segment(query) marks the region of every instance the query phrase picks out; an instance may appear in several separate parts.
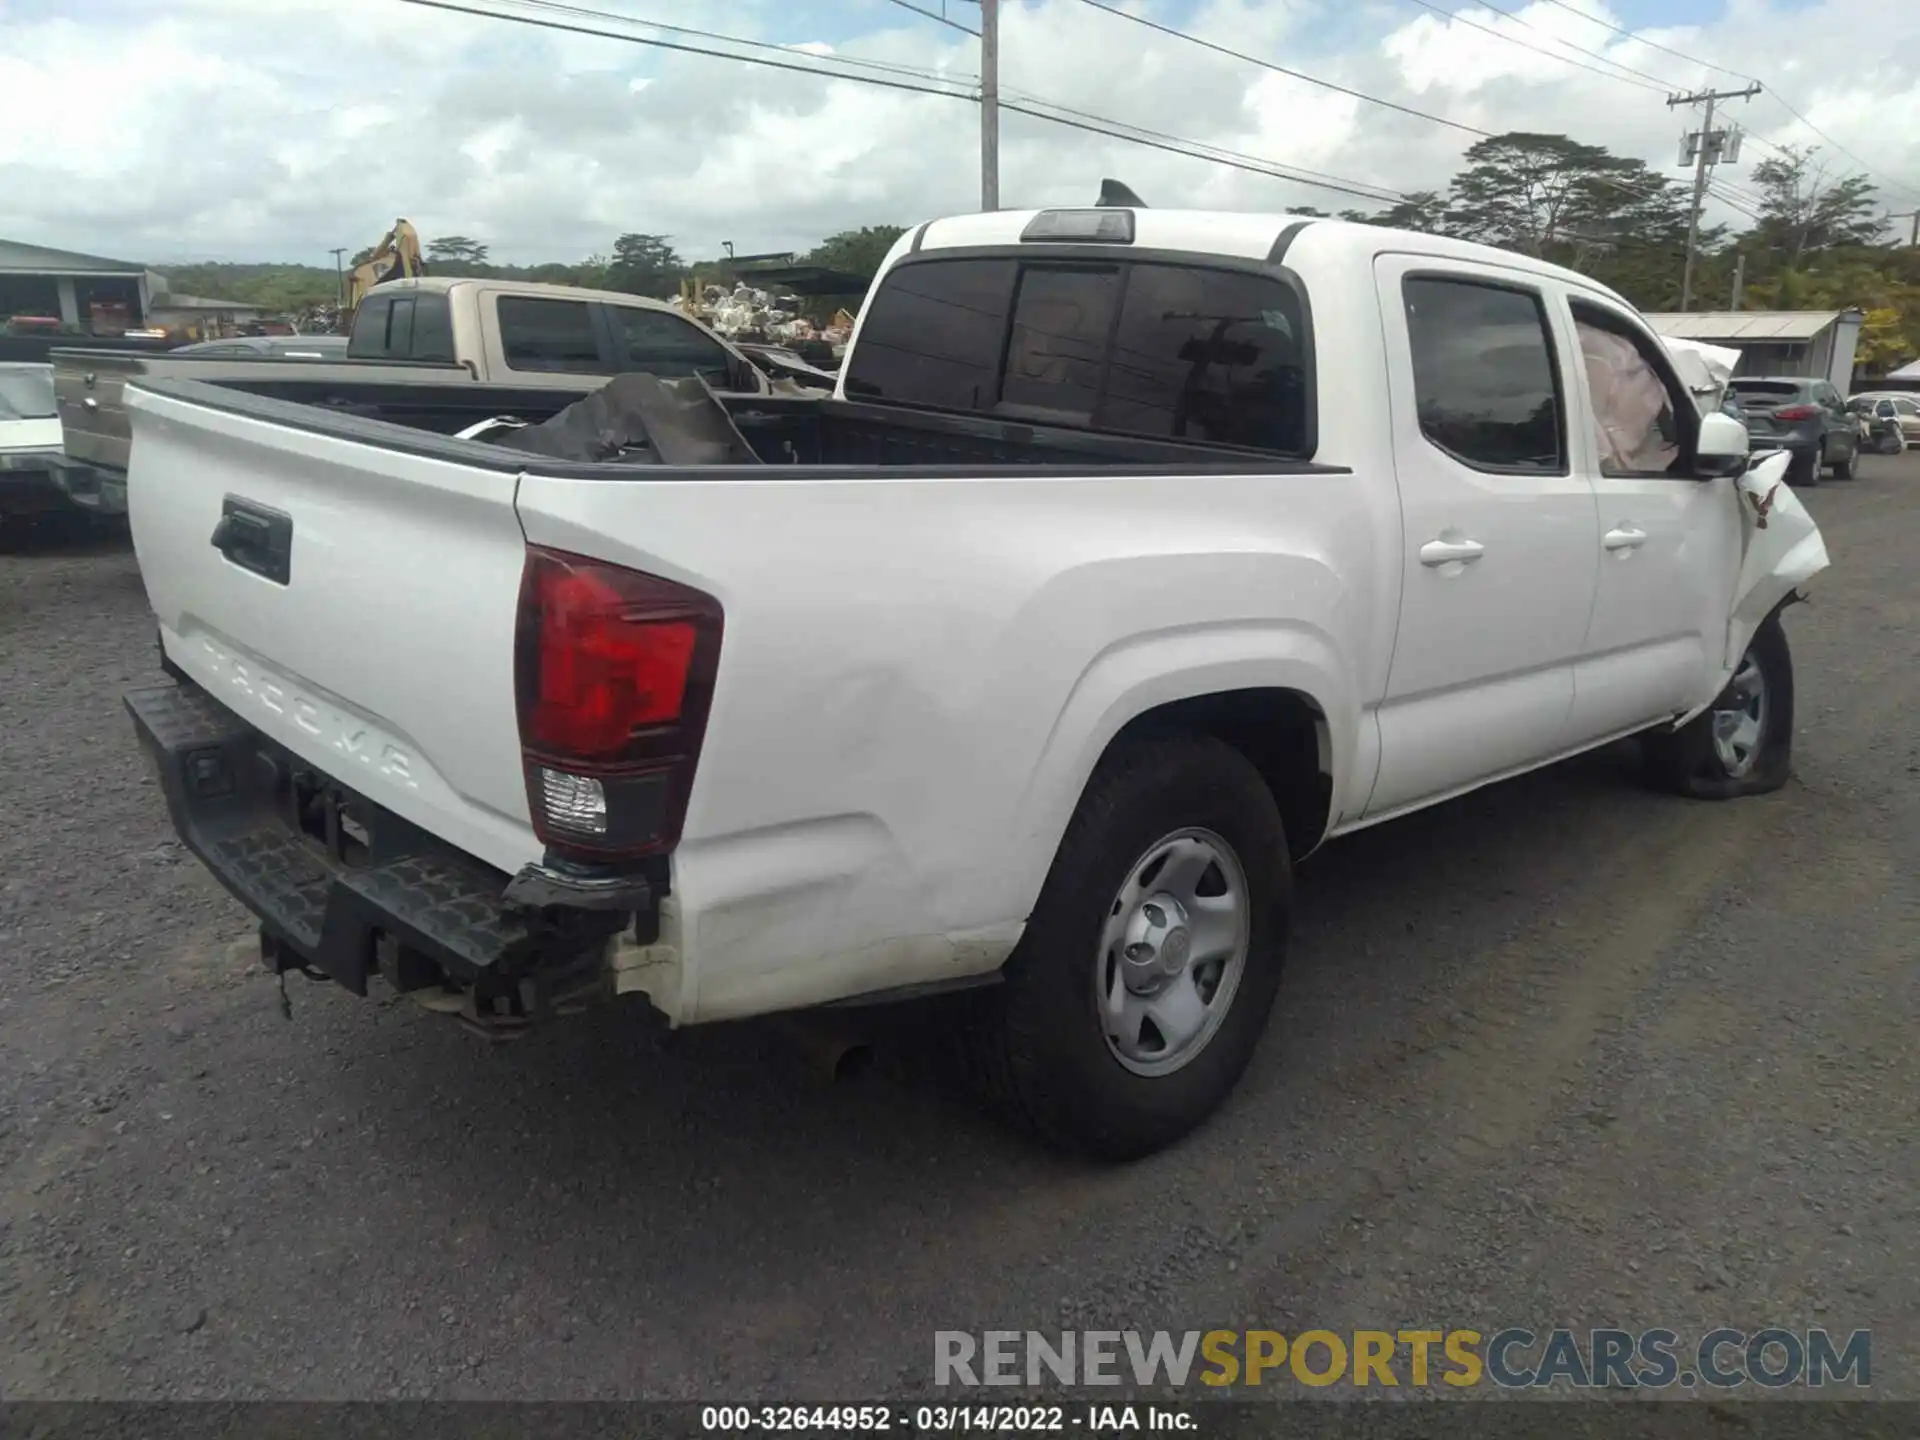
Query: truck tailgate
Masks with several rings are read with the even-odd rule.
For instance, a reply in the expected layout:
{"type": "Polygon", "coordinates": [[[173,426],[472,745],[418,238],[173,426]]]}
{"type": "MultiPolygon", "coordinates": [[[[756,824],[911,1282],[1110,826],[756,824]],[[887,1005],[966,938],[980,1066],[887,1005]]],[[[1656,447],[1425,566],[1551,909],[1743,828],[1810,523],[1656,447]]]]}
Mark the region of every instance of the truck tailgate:
{"type": "Polygon", "coordinates": [[[514,697],[513,647],[525,541],[514,510],[517,469],[455,463],[243,415],[133,385],[125,392],[134,441],[128,508],[139,565],[168,658],[229,711],[333,780],[495,867],[511,872],[543,853],[529,823],[514,697]]]}
{"type": "Polygon", "coordinates": [[[70,354],[56,350],[52,356],[57,404],[63,429],[65,453],[70,460],[115,471],[126,469],[130,441],[122,387],[127,381],[137,379],[144,363],[141,356],[95,352],[70,354]]]}

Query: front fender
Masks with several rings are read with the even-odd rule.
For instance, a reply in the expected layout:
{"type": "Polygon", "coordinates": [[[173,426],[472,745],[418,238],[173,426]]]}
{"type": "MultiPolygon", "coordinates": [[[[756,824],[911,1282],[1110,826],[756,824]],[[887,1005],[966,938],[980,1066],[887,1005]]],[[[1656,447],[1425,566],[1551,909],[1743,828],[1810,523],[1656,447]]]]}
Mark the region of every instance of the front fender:
{"type": "Polygon", "coordinates": [[[1781,450],[1761,458],[1736,479],[1742,530],[1741,563],[1730,610],[1720,676],[1704,700],[1675,723],[1682,725],[1707,709],[1725,686],[1762,623],[1831,563],[1818,527],[1785,479],[1791,457],[1781,450]]]}

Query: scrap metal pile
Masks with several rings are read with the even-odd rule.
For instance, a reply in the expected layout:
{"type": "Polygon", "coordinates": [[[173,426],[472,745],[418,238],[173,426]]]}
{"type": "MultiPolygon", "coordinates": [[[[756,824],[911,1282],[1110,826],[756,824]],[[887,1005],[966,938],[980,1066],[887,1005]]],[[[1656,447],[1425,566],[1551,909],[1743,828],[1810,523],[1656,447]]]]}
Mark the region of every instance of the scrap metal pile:
{"type": "Polygon", "coordinates": [[[853,318],[845,309],[838,312],[830,325],[817,325],[802,315],[800,297],[762,290],[740,282],[730,288],[713,282],[700,287],[697,296],[681,295],[669,302],[681,311],[730,339],[762,339],[780,343],[825,342],[839,350],[849,339],[853,318]]]}

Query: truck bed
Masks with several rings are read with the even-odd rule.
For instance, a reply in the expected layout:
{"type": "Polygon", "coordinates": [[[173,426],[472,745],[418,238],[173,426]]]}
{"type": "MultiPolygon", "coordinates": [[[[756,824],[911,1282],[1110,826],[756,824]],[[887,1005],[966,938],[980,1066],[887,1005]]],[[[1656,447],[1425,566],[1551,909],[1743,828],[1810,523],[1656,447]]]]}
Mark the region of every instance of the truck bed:
{"type": "MultiPolygon", "coordinates": [[[[805,468],[813,479],[823,470],[893,468],[931,471],[1015,467],[1082,467],[1311,473],[1333,468],[1241,448],[1103,434],[1060,425],[926,411],[817,396],[716,396],[763,465],[805,468]]],[[[250,418],[415,454],[504,469],[538,468],[542,474],[631,474],[625,465],[557,462],[488,443],[451,438],[458,432],[489,418],[508,417],[537,424],[604,382],[584,383],[578,392],[491,386],[347,380],[304,372],[299,378],[232,376],[211,383],[155,377],[139,380],[141,389],[250,418]]]]}

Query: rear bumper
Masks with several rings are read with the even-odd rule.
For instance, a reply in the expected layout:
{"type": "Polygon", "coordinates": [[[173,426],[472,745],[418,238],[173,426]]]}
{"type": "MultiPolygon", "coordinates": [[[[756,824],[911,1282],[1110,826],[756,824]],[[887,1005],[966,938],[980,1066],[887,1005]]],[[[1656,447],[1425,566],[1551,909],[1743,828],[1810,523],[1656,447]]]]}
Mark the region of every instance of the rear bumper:
{"type": "Polygon", "coordinates": [[[124,698],[138,738],[156,767],[172,821],[183,842],[261,923],[263,957],[271,969],[317,972],[364,996],[370,974],[380,973],[401,991],[435,987],[469,990],[493,1009],[498,1000],[530,1018],[549,1000],[600,971],[606,940],[653,914],[653,898],[645,882],[530,867],[514,878],[450,847],[338,784],[256,732],[191,682],[171,681],[131,691],[124,698]]]}
{"type": "Polygon", "coordinates": [[[102,516],[124,516],[128,513],[126,475],[124,471],[107,470],[68,459],[59,464],[53,471],[53,480],[62,494],[76,507],[102,516]]]}
{"type": "Polygon", "coordinates": [[[65,508],[65,498],[57,483],[56,471],[63,454],[58,447],[44,449],[0,451],[0,514],[30,514],[65,508]]]}

